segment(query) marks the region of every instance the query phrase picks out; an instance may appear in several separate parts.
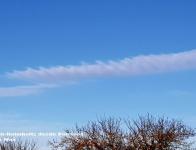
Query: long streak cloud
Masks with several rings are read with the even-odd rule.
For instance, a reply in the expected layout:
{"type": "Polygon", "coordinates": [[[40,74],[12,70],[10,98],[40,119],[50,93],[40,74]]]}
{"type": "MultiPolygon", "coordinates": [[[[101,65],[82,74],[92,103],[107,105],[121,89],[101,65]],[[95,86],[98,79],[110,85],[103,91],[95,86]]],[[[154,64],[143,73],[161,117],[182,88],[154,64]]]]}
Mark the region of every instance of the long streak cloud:
{"type": "Polygon", "coordinates": [[[39,84],[41,85],[34,85],[22,86],[6,87],[0,87],[0,97],[9,97],[22,96],[33,95],[41,92],[46,89],[53,88],[56,86],[54,85],[45,85],[39,84]]]}
{"type": "Polygon", "coordinates": [[[150,74],[169,72],[178,71],[183,70],[196,69],[196,50],[187,51],[178,53],[165,54],[155,55],[141,55],[129,58],[125,58],[121,60],[117,61],[106,61],[108,62],[98,61],[93,64],[84,64],[72,66],[59,66],[47,68],[42,67],[38,68],[29,68],[25,70],[14,70],[16,71],[6,73],[6,76],[13,79],[17,79],[33,81],[40,82],[66,82],[78,79],[107,76],[132,76],[150,74]]]}

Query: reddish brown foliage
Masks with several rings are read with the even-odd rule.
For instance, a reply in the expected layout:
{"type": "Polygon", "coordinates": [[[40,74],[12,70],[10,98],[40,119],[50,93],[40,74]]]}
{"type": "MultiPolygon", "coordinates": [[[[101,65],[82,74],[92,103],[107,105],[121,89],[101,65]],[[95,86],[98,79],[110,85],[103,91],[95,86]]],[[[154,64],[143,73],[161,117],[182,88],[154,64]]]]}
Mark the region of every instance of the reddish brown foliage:
{"type": "Polygon", "coordinates": [[[123,122],[119,119],[110,118],[108,119],[102,119],[95,122],[91,122],[87,125],[80,128],[76,126],[76,129],[72,131],[68,130],[68,136],[64,137],[60,142],[51,142],[53,149],[60,148],[66,150],[171,150],[179,148],[187,144],[185,141],[188,138],[195,135],[194,131],[183,124],[182,122],[174,120],[170,120],[164,117],[157,119],[152,117],[148,115],[147,117],[139,117],[139,119],[134,121],[125,121],[126,128],[122,128],[122,124],[123,122]]]}

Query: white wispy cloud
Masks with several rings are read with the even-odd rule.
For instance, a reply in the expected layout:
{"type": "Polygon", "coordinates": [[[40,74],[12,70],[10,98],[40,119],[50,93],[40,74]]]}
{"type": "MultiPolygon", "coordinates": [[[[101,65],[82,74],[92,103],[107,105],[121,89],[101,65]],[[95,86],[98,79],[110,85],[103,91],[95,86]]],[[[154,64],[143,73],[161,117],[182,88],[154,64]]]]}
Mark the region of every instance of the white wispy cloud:
{"type": "Polygon", "coordinates": [[[90,64],[84,63],[80,65],[64,66],[56,66],[48,68],[43,67],[35,68],[29,68],[25,70],[13,70],[15,71],[5,73],[5,77],[10,79],[26,80],[35,85],[8,87],[0,87],[0,97],[21,96],[30,95],[38,93],[49,88],[54,88],[57,86],[63,86],[66,84],[72,84],[79,79],[83,79],[97,77],[125,76],[133,76],[160,73],[178,71],[183,70],[196,69],[196,50],[192,50],[183,52],[167,54],[151,55],[141,55],[120,60],[116,61],[112,60],[106,62],[100,61],[95,62],[97,63],[90,64]]]}
{"type": "Polygon", "coordinates": [[[42,84],[38,84],[40,85],[36,85],[22,86],[6,87],[0,87],[0,97],[8,97],[23,96],[29,95],[36,94],[46,89],[50,88],[54,88],[56,86],[54,85],[50,85],[42,84]]]}
{"type": "Polygon", "coordinates": [[[84,64],[72,66],[58,66],[47,68],[43,67],[37,68],[29,68],[25,70],[16,70],[12,72],[8,72],[6,75],[8,78],[25,80],[39,82],[55,82],[53,83],[60,82],[66,82],[78,79],[95,77],[110,76],[121,76],[128,75],[130,76],[141,75],[159,73],[166,72],[170,72],[174,71],[192,69],[196,69],[196,50],[187,51],[178,53],[165,54],[155,55],[142,55],[134,57],[128,58],[123,59],[118,61],[106,61],[108,62],[98,61],[93,64],[84,64]]]}

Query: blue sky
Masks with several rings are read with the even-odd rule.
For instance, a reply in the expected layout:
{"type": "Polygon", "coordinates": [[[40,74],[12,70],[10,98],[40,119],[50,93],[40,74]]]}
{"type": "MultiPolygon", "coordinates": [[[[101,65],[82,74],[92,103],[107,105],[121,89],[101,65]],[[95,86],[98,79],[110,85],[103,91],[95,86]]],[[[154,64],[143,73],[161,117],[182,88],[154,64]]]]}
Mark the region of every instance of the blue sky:
{"type": "Polygon", "coordinates": [[[62,131],[62,129],[72,127],[75,123],[82,124],[101,116],[127,117],[134,118],[139,114],[143,114],[150,113],[154,115],[163,115],[173,118],[182,119],[190,125],[196,128],[196,112],[195,108],[196,102],[196,50],[196,45],[195,41],[196,29],[195,8],[196,2],[192,0],[171,1],[167,0],[163,1],[117,1],[113,0],[101,1],[103,0],[95,1],[90,0],[80,1],[65,1],[61,0],[55,1],[48,0],[20,1],[9,0],[0,2],[0,86],[0,110],[1,130],[8,130],[12,131],[25,130],[53,130],[62,131]]]}

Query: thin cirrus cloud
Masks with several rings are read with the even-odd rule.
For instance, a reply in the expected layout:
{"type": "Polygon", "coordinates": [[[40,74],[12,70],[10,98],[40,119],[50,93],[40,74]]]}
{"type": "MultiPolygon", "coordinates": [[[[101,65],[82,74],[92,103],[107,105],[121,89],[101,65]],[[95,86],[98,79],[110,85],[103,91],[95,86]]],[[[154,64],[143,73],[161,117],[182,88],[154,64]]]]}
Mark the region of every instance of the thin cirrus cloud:
{"type": "Polygon", "coordinates": [[[22,86],[6,87],[0,87],[0,97],[11,97],[22,96],[33,95],[41,92],[46,89],[53,88],[55,87],[55,85],[47,84],[49,85],[45,84],[40,84],[38,85],[34,85],[22,86]]]}
{"type": "Polygon", "coordinates": [[[84,64],[73,66],[60,66],[47,68],[41,67],[37,69],[29,68],[25,70],[19,71],[21,70],[16,70],[12,72],[7,73],[6,75],[8,78],[24,80],[39,82],[67,82],[74,80],[86,78],[98,77],[107,76],[132,76],[149,74],[169,72],[183,70],[192,69],[196,69],[196,50],[187,51],[178,53],[167,54],[153,55],[142,55],[130,58],[126,58],[118,61],[110,61],[106,62],[98,61],[93,64],[84,64]]]}
{"type": "Polygon", "coordinates": [[[152,55],[141,55],[120,60],[116,61],[109,61],[105,62],[101,61],[96,61],[98,62],[92,64],[88,64],[84,63],[80,65],[70,66],[59,66],[47,68],[43,67],[37,68],[29,68],[25,70],[15,70],[11,72],[7,72],[5,76],[9,79],[14,79],[28,81],[36,85],[25,86],[11,87],[8,88],[0,87],[0,96],[21,96],[25,95],[34,94],[44,90],[48,88],[54,88],[53,84],[60,86],[80,80],[84,79],[100,77],[123,76],[136,76],[141,75],[161,73],[179,71],[194,69],[196,69],[196,50],[187,51],[183,52],[166,54],[152,55]]]}

